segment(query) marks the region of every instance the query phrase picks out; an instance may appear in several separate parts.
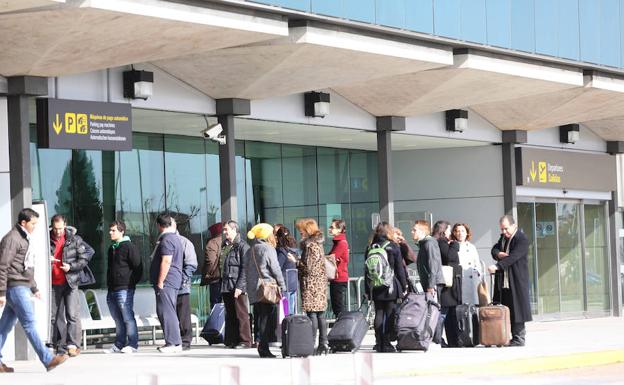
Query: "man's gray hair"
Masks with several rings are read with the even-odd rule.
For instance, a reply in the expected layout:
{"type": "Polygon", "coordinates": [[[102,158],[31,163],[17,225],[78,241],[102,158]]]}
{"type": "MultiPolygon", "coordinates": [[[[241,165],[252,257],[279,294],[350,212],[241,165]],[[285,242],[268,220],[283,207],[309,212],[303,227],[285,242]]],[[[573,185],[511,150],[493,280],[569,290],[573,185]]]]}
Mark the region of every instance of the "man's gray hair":
{"type": "Polygon", "coordinates": [[[507,220],[510,225],[514,225],[515,224],[515,220],[513,216],[514,215],[512,215],[506,214],[508,215],[504,215],[500,218],[499,223],[501,223],[505,220],[507,220]]]}
{"type": "Polygon", "coordinates": [[[226,224],[228,226],[232,229],[234,229],[237,233],[241,233],[240,232],[239,226],[237,222],[233,220],[229,220],[231,221],[227,221],[226,224]]]}

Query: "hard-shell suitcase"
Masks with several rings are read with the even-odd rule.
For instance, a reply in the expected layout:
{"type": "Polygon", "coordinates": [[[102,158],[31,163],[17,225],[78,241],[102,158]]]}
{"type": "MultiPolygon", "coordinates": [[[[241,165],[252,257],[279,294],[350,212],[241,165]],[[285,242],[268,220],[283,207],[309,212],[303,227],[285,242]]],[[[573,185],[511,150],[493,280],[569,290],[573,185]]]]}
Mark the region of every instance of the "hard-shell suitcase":
{"type": "Polygon", "coordinates": [[[329,346],[332,352],[337,352],[341,351],[352,352],[359,348],[368,330],[369,326],[364,314],[359,311],[343,311],[338,318],[328,335],[328,340],[329,346]]]}
{"type": "Polygon", "coordinates": [[[478,345],[480,341],[479,336],[479,330],[478,309],[475,305],[464,304],[456,306],[456,316],[458,329],[457,340],[458,347],[473,347],[478,345]]]}
{"type": "Polygon", "coordinates": [[[311,320],[305,315],[287,315],[282,322],[282,338],[281,353],[283,358],[288,357],[306,357],[312,355],[314,352],[314,333],[311,320]]]}
{"type": "Polygon", "coordinates": [[[397,350],[420,350],[427,351],[429,346],[432,341],[438,320],[440,305],[436,302],[435,297],[428,293],[410,293],[402,302],[397,315],[396,325],[397,335],[397,350]]]}
{"type": "Polygon", "coordinates": [[[213,308],[205,325],[200,334],[200,336],[206,340],[210,345],[224,343],[225,317],[225,309],[223,303],[217,303],[213,308]]]}
{"type": "MultiPolygon", "coordinates": [[[[501,304],[489,304],[491,305],[479,307],[479,321],[480,343],[485,346],[503,346],[508,345],[511,339],[511,332],[510,311],[508,307],[501,304]]],[[[491,281],[492,290],[494,290],[494,283],[491,281]]],[[[502,291],[499,296],[502,300],[502,291]]]]}

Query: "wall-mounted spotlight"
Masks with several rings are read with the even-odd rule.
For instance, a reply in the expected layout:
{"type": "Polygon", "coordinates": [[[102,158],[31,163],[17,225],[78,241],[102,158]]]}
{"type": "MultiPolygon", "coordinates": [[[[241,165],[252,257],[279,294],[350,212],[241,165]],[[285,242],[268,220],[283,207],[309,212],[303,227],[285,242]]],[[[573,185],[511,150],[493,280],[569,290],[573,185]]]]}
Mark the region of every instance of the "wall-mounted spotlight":
{"type": "Polygon", "coordinates": [[[447,131],[457,132],[461,132],[465,131],[468,127],[468,110],[455,109],[453,110],[447,110],[445,114],[446,114],[446,127],[447,131]]]}
{"type": "Polygon", "coordinates": [[[566,143],[573,144],[579,141],[580,137],[579,124],[568,124],[559,127],[560,135],[560,143],[566,143]]]}
{"type": "Polygon", "coordinates": [[[138,70],[133,70],[123,72],[124,98],[141,99],[145,100],[153,95],[153,72],[138,70]]]}
{"type": "Polygon", "coordinates": [[[304,94],[305,116],[319,117],[323,118],[330,113],[330,94],[321,92],[308,92],[304,94]]]}

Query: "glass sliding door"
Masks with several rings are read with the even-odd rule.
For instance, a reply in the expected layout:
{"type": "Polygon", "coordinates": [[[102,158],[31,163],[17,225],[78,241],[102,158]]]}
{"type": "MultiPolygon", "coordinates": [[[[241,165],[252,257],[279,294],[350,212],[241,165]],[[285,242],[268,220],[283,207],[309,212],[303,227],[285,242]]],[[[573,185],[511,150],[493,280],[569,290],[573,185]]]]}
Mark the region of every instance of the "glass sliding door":
{"type": "Polygon", "coordinates": [[[532,314],[538,314],[538,304],[537,275],[536,266],[537,258],[535,248],[536,248],[535,235],[535,220],[534,203],[518,203],[517,209],[518,211],[518,227],[524,232],[528,238],[530,243],[529,246],[528,259],[530,283],[529,289],[530,295],[530,301],[532,314]]]}
{"type": "Polygon", "coordinates": [[[558,255],[558,243],[556,226],[557,214],[556,205],[553,203],[535,203],[535,217],[536,221],[535,230],[535,237],[537,260],[537,283],[539,296],[538,297],[538,309],[540,314],[559,313],[561,309],[560,304],[559,270],[558,255]]]}
{"type": "Polygon", "coordinates": [[[582,312],[584,309],[583,269],[581,259],[581,252],[580,209],[580,204],[574,203],[558,203],[557,208],[559,251],[559,267],[561,298],[561,307],[560,311],[563,313],[576,312],[582,312]]]}
{"type": "Polygon", "coordinates": [[[610,307],[609,250],[607,234],[608,221],[605,203],[558,201],[556,202],[519,202],[517,207],[518,211],[518,224],[530,240],[529,255],[530,295],[532,311],[535,314],[559,317],[577,317],[586,314],[600,315],[609,314],[610,307]]]}
{"type": "Polygon", "coordinates": [[[608,263],[608,247],[606,233],[606,217],[605,206],[601,204],[584,204],[584,211],[585,269],[585,276],[587,291],[587,312],[606,311],[610,310],[609,276],[608,263]]]}

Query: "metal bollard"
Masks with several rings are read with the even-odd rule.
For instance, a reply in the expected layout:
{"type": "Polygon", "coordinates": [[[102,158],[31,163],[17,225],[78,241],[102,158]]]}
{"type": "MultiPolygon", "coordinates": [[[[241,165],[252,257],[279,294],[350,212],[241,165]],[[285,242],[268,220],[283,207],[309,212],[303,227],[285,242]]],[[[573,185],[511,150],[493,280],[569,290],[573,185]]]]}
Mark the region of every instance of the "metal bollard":
{"type": "Polygon", "coordinates": [[[374,381],[373,374],[372,357],[373,357],[372,353],[368,352],[358,352],[353,355],[354,361],[355,385],[373,385],[374,381]]]}
{"type": "Polygon", "coordinates": [[[158,385],[159,383],[158,376],[155,374],[139,374],[141,375],[137,375],[136,381],[136,385],[158,385]]]}
{"type": "Polygon", "coordinates": [[[311,383],[310,376],[311,378],[310,365],[310,358],[292,358],[291,361],[291,385],[310,385],[311,383]]]}
{"type": "Polygon", "coordinates": [[[219,385],[240,385],[240,368],[237,366],[220,366],[220,380],[219,385]]]}

